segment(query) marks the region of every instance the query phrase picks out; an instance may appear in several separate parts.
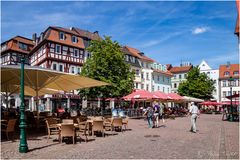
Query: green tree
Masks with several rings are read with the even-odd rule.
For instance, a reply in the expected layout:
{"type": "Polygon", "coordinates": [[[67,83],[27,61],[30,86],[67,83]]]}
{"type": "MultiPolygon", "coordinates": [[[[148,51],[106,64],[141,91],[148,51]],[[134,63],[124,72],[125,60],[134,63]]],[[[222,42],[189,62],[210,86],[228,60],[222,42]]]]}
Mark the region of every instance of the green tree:
{"type": "Polygon", "coordinates": [[[200,71],[198,67],[194,67],[191,71],[188,72],[187,76],[187,80],[181,83],[180,84],[178,88],[178,92],[180,95],[193,97],[202,99],[209,100],[211,97],[212,99],[212,93],[215,88],[214,85],[214,81],[209,78],[205,73],[200,73],[200,71]]]}
{"type": "Polygon", "coordinates": [[[86,63],[84,65],[82,70],[81,75],[85,76],[112,84],[108,86],[97,87],[86,89],[79,90],[79,94],[84,97],[91,98],[102,98],[102,115],[105,108],[105,98],[119,98],[128,94],[131,92],[134,86],[133,80],[134,78],[134,73],[130,69],[130,65],[125,62],[124,54],[121,50],[121,46],[115,41],[113,42],[110,37],[104,37],[104,39],[99,41],[92,41],[90,45],[86,50],[91,53],[91,57],[87,59],[86,63]]]}

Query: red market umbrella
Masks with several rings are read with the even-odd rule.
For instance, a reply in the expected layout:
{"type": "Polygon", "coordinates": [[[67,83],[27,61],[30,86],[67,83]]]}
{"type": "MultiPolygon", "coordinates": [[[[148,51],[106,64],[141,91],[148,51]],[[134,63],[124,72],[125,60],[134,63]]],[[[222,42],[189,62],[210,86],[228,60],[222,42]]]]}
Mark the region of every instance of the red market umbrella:
{"type": "Polygon", "coordinates": [[[155,95],[159,97],[159,99],[166,100],[172,100],[172,98],[166,94],[160,91],[157,91],[153,92],[155,95]]]}
{"type": "Polygon", "coordinates": [[[184,98],[176,93],[169,93],[168,95],[171,99],[172,97],[172,100],[183,100],[184,98]]]}
{"type": "Polygon", "coordinates": [[[135,90],[135,91],[128,95],[123,97],[124,100],[129,100],[136,99],[134,100],[139,99],[143,100],[154,99],[158,99],[159,97],[153,93],[150,92],[145,90],[135,90]]]}

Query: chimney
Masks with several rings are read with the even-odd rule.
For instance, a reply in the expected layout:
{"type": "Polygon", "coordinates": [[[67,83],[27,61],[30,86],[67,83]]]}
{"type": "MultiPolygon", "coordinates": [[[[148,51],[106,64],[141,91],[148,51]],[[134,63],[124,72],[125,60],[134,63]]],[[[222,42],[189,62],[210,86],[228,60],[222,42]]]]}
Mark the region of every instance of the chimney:
{"type": "Polygon", "coordinates": [[[230,68],[230,62],[228,60],[227,64],[227,68],[230,68]]]}
{"type": "Polygon", "coordinates": [[[92,33],[97,34],[98,34],[98,31],[95,31],[92,33]]]}
{"type": "Polygon", "coordinates": [[[32,39],[34,43],[36,43],[37,35],[35,32],[32,36],[32,39]]]}
{"type": "Polygon", "coordinates": [[[70,27],[71,32],[73,29],[73,27],[70,27]]]}

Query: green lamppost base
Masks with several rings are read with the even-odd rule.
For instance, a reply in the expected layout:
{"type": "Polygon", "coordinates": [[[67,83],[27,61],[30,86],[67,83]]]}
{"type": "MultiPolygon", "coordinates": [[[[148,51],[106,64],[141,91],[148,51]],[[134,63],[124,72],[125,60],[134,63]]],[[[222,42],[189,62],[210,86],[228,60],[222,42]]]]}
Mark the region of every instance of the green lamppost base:
{"type": "Polygon", "coordinates": [[[28,146],[27,145],[25,146],[19,146],[19,152],[22,153],[27,153],[28,151],[28,146]]]}

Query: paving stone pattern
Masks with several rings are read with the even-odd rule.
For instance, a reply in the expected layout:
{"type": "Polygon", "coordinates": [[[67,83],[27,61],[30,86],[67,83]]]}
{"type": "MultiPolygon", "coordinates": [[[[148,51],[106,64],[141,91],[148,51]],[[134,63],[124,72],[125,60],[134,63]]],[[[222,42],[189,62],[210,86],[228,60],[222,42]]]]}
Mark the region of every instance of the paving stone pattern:
{"type": "Polygon", "coordinates": [[[119,159],[162,159],[160,158],[169,159],[175,158],[182,159],[239,159],[239,122],[229,122],[221,120],[221,115],[201,115],[200,119],[197,119],[197,125],[198,133],[192,133],[189,131],[190,127],[190,117],[177,118],[174,120],[166,120],[165,124],[163,125],[161,120],[161,125],[159,128],[149,129],[147,127],[147,121],[142,120],[130,119],[129,124],[130,130],[123,133],[119,132],[115,135],[103,137],[97,137],[86,143],[82,141],[80,144],[79,140],[76,144],[69,144],[54,142],[53,143],[54,135],[47,144],[46,137],[48,136],[33,136],[28,139],[28,145],[30,152],[23,154],[18,153],[19,140],[15,140],[15,142],[7,141],[1,143],[1,158],[14,158],[35,159],[39,158],[50,159],[83,159],[81,158],[102,159],[112,158],[119,159]]]}

